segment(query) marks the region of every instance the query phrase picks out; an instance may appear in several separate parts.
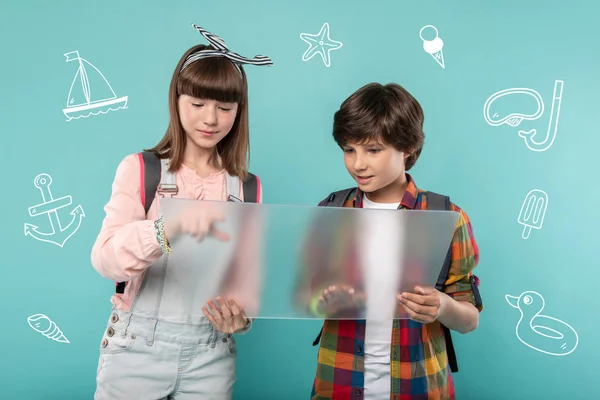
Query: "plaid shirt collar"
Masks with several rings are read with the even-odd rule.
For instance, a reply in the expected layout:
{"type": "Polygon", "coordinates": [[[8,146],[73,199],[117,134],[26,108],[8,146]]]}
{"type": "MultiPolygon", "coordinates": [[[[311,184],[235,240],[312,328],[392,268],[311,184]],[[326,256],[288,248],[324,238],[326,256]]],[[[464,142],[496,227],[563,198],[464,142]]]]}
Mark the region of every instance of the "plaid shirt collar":
{"type": "MultiPolygon", "coordinates": [[[[407,187],[402,199],[398,208],[400,209],[404,208],[414,210],[416,206],[417,202],[418,192],[418,188],[416,184],[410,174],[405,173],[407,180],[407,187]]],[[[364,192],[358,188],[352,201],[352,206],[356,208],[363,208],[363,200],[364,192]]]]}

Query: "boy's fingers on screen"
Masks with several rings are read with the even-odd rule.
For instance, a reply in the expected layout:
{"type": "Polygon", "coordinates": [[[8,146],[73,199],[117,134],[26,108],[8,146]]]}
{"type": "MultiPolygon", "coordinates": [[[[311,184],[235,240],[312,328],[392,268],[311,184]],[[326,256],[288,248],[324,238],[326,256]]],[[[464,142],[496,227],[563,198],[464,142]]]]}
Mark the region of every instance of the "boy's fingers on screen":
{"type": "Polygon", "coordinates": [[[431,296],[421,295],[413,293],[409,293],[407,292],[402,294],[402,298],[411,302],[418,304],[424,305],[431,304],[431,302],[436,300],[431,296]]]}
{"type": "Polygon", "coordinates": [[[418,322],[425,322],[419,314],[405,304],[402,304],[406,313],[409,315],[410,319],[411,319],[418,322]]]}
{"type": "Polygon", "coordinates": [[[437,308],[429,306],[424,306],[408,301],[405,304],[406,308],[410,310],[413,314],[413,317],[417,318],[421,322],[432,322],[435,318],[437,314],[437,308]]]}

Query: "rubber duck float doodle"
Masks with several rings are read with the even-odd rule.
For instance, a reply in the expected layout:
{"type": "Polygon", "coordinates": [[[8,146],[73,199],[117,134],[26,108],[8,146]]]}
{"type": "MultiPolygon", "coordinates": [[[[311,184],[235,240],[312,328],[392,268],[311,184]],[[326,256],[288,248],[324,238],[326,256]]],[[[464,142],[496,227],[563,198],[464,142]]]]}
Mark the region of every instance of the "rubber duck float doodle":
{"type": "Polygon", "coordinates": [[[27,321],[31,328],[32,328],[46,337],[55,341],[65,343],[70,343],[61,330],[57,325],[44,314],[35,314],[27,318],[27,321]]]}
{"type": "Polygon", "coordinates": [[[571,326],[560,320],[544,315],[540,315],[545,305],[545,300],[539,293],[532,291],[525,291],[519,297],[508,295],[504,296],[511,306],[520,310],[521,316],[516,327],[516,336],[522,343],[531,348],[538,351],[549,355],[560,356],[568,355],[574,351],[578,344],[578,334],[571,326]]]}

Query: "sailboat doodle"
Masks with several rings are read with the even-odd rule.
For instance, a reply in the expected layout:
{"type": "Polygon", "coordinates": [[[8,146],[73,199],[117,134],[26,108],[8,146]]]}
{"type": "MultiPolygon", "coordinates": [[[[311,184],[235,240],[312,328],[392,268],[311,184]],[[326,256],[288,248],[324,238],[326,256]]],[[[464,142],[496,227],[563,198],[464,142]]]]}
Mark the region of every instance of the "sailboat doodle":
{"type": "Polygon", "coordinates": [[[100,70],[88,61],[80,56],[77,50],[64,54],[66,62],[77,61],[79,66],[70,87],[67,102],[67,107],[62,110],[68,121],[72,119],[86,118],[91,115],[106,114],[111,111],[115,111],[127,108],[128,96],[117,97],[113,89],[100,70]]]}
{"type": "Polygon", "coordinates": [[[50,232],[44,232],[40,231],[38,226],[27,223],[24,224],[24,234],[40,241],[52,243],[57,245],[62,248],[67,241],[79,228],[85,214],[81,205],[77,205],[70,213],[72,217],[71,221],[63,228],[58,213],[58,209],[72,205],[72,196],[68,195],[55,199],[52,194],[50,188],[53,179],[47,174],[39,174],[34,180],[34,184],[41,192],[43,202],[34,206],[29,207],[29,214],[31,217],[40,216],[44,214],[48,215],[50,226],[50,232]]]}

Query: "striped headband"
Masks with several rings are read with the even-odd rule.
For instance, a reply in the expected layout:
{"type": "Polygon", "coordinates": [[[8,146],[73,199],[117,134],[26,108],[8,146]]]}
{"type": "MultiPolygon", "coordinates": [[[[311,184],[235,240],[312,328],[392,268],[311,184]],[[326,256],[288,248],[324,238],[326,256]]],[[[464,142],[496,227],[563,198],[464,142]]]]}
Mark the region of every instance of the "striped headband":
{"type": "Polygon", "coordinates": [[[241,74],[240,64],[249,64],[262,66],[264,65],[272,67],[273,63],[269,57],[258,55],[251,59],[230,51],[225,44],[222,38],[209,32],[202,28],[194,24],[192,25],[209,43],[215,49],[200,50],[189,55],[179,71],[181,72],[192,63],[203,58],[214,57],[226,57],[233,63],[241,74]]]}

